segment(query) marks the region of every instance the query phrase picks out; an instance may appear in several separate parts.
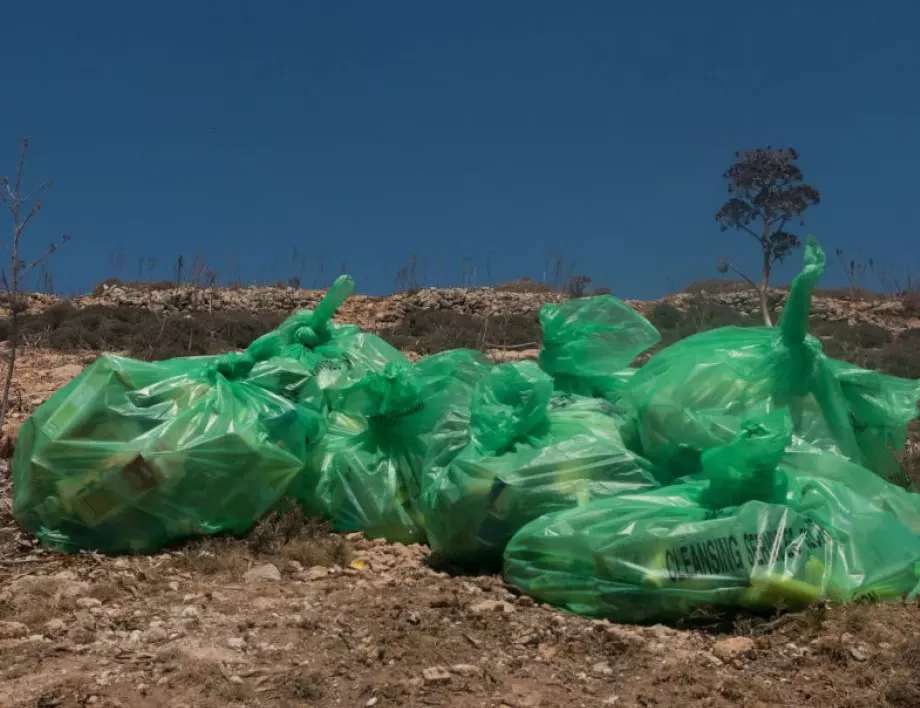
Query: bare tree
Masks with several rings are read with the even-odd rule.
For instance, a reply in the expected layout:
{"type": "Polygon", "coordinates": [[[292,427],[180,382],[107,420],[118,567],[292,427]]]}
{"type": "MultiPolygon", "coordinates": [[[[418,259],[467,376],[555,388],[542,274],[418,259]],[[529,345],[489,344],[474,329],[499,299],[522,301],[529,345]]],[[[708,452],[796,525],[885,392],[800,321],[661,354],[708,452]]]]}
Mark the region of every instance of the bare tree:
{"type": "Polygon", "coordinates": [[[63,234],[59,241],[50,245],[45,252],[33,260],[27,262],[21,258],[21,240],[26,228],[42,207],[41,194],[52,186],[52,181],[45,181],[32,191],[23,193],[22,181],[29,142],[27,137],[20,142],[20,154],[16,173],[12,182],[6,177],[0,178],[0,199],[12,215],[12,232],[10,240],[4,246],[10,259],[9,274],[4,267],[0,279],[7,292],[10,312],[9,359],[0,408],[0,431],[6,419],[20,336],[21,315],[26,308],[26,300],[20,293],[21,284],[32,270],[45,264],[61,245],[69,240],[69,236],[63,234]]]}

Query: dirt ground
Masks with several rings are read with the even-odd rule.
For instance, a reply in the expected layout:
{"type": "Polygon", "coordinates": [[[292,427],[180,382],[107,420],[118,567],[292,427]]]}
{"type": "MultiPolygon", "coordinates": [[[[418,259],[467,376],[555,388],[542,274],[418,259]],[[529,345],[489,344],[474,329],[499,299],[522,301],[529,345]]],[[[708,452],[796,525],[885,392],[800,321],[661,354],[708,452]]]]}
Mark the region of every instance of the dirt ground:
{"type": "MultiPolygon", "coordinates": [[[[92,555],[62,556],[41,550],[11,519],[9,477],[0,469],[0,706],[7,708],[278,706],[479,707],[636,706],[784,706],[910,708],[920,705],[920,607],[913,605],[820,607],[803,614],[769,618],[736,617],[693,628],[623,626],[584,619],[537,604],[493,576],[449,575],[429,558],[427,549],[368,541],[359,535],[340,537],[293,514],[263,522],[247,540],[207,540],[153,556],[113,558],[92,555]]],[[[14,395],[14,425],[85,363],[84,357],[27,350],[14,395]]]]}

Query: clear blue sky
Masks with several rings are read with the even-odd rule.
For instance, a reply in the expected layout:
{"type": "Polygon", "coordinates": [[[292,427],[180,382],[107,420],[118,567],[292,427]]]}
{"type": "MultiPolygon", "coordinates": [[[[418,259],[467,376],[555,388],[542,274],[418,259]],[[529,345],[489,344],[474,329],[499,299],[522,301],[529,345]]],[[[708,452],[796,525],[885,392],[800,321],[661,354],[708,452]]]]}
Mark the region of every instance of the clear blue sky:
{"type": "MultiPolygon", "coordinates": [[[[307,256],[304,283],[313,280],[319,259],[333,276],[344,261],[363,291],[391,291],[396,270],[416,248],[431,285],[460,281],[464,258],[475,261],[478,282],[542,275],[545,262],[562,252],[575,268],[624,297],[651,297],[696,279],[713,277],[720,256],[752,267],[757,257],[745,236],[720,232],[712,216],[725,195],[721,176],[736,149],[771,144],[798,148],[807,179],[822,191],[822,205],[808,215],[807,225],[829,248],[858,249],[897,272],[920,268],[916,205],[920,188],[920,5],[892,1],[871,14],[852,3],[616,2],[513,0],[310,2],[84,2],[7,0],[0,9],[0,174],[13,171],[19,135],[32,136],[31,178],[56,181],[30,238],[45,243],[64,230],[74,237],[52,268],[60,291],[83,290],[112,273],[109,252],[124,253],[124,276],[136,277],[138,257],[157,257],[162,278],[178,254],[201,250],[224,279],[235,277],[235,261],[248,281],[292,276],[294,247],[307,256]]],[[[777,275],[783,281],[793,272],[791,263],[777,275]]],[[[843,280],[834,266],[830,283],[843,280]]]]}

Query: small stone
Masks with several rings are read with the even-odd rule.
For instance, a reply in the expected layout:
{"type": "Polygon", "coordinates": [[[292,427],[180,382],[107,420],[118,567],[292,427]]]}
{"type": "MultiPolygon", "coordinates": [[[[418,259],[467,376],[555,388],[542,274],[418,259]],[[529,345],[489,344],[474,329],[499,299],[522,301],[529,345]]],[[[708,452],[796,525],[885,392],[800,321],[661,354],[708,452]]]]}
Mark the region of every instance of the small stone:
{"type": "Polygon", "coordinates": [[[49,636],[55,636],[64,632],[66,628],[65,622],[60,618],[54,618],[45,623],[45,630],[49,636]]]}
{"type": "Polygon", "coordinates": [[[457,664],[450,667],[449,670],[452,673],[463,676],[480,676],[483,672],[482,668],[476,665],[470,664],[457,664]]]}
{"type": "Polygon", "coordinates": [[[89,705],[93,705],[98,704],[99,700],[98,696],[94,695],[90,695],[86,700],[86,704],[89,705]]]}
{"type": "Polygon", "coordinates": [[[676,630],[659,624],[653,626],[648,629],[648,633],[660,640],[666,640],[671,638],[677,634],[676,630]]]}
{"type": "Polygon", "coordinates": [[[24,624],[18,622],[8,621],[0,621],[0,640],[9,639],[19,639],[28,636],[29,632],[28,627],[24,624]]]}
{"type": "Polygon", "coordinates": [[[859,662],[863,662],[867,661],[869,657],[867,653],[862,646],[855,646],[853,647],[849,647],[849,652],[851,656],[855,661],[859,662]]]}
{"type": "Polygon", "coordinates": [[[700,656],[701,663],[714,667],[719,667],[724,665],[724,662],[716,656],[710,652],[702,652],[700,656]]]}
{"type": "Polygon", "coordinates": [[[375,697],[370,698],[365,704],[366,707],[370,708],[377,705],[378,699],[375,695],[375,697]]]}
{"type": "Polygon", "coordinates": [[[712,653],[721,660],[728,662],[749,654],[755,650],[756,646],[755,642],[747,637],[738,636],[727,638],[719,641],[714,644],[712,648],[712,653]]]}
{"type": "Polygon", "coordinates": [[[232,684],[239,685],[243,684],[243,680],[240,676],[236,675],[231,675],[228,681],[232,684]]]}
{"type": "Polygon", "coordinates": [[[139,630],[133,630],[130,634],[128,639],[132,643],[140,643],[142,639],[142,632],[139,630]]]}
{"type": "Polygon", "coordinates": [[[615,626],[604,627],[604,633],[608,642],[617,648],[622,650],[626,650],[638,646],[642,646],[647,644],[648,640],[637,631],[633,630],[629,630],[615,626]]]}
{"type": "Polygon", "coordinates": [[[408,622],[413,625],[418,625],[421,621],[417,613],[411,612],[408,618],[408,622]]]}
{"type": "Polygon", "coordinates": [[[149,689],[148,688],[147,684],[141,683],[139,683],[136,687],[137,691],[142,694],[147,693],[145,692],[149,689]]]}
{"type": "Polygon", "coordinates": [[[97,608],[102,606],[102,602],[96,598],[90,597],[81,597],[76,601],[76,605],[82,609],[86,609],[97,608]]]}
{"type": "Polygon", "coordinates": [[[279,568],[273,564],[267,563],[255,566],[245,573],[244,580],[246,583],[251,584],[262,582],[277,582],[281,580],[281,574],[279,568]]]}
{"type": "Polygon", "coordinates": [[[176,592],[178,592],[179,588],[179,583],[175,581],[171,581],[168,585],[171,591],[176,592]]]}
{"type": "Polygon", "coordinates": [[[244,650],[247,646],[247,643],[245,639],[241,637],[232,637],[227,640],[227,645],[232,649],[240,651],[244,650]]]}
{"type": "Polygon", "coordinates": [[[509,615],[515,612],[515,607],[506,601],[498,600],[484,600],[469,607],[470,612],[474,615],[479,616],[494,613],[505,615],[509,615]]]}
{"type": "Polygon", "coordinates": [[[192,618],[190,619],[198,618],[200,613],[197,607],[190,605],[183,608],[181,615],[184,618],[192,618]]]}
{"type": "Polygon", "coordinates": [[[85,627],[79,626],[75,626],[70,629],[67,634],[68,638],[76,644],[89,644],[95,641],[95,633],[91,630],[85,627]]]}
{"type": "Polygon", "coordinates": [[[158,627],[152,627],[143,634],[142,639],[144,643],[152,644],[161,643],[167,641],[169,636],[165,629],[158,627]]]}
{"type": "Polygon", "coordinates": [[[425,682],[431,684],[438,684],[449,683],[451,680],[451,676],[449,672],[442,667],[436,667],[425,668],[422,672],[423,676],[425,682]]]}
{"type": "Polygon", "coordinates": [[[608,662],[599,662],[594,664],[592,668],[592,673],[596,675],[603,676],[609,676],[613,674],[613,670],[608,662]]]}
{"type": "Polygon", "coordinates": [[[306,581],[314,581],[323,579],[329,576],[329,569],[322,566],[314,566],[305,571],[303,576],[306,581]]]}

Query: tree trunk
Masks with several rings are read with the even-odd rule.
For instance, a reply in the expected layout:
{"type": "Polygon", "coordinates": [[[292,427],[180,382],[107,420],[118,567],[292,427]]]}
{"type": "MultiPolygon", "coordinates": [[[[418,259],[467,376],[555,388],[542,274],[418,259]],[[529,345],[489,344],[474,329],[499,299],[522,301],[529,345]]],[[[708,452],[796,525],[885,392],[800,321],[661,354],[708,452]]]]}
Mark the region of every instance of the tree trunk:
{"type": "Polygon", "coordinates": [[[772,327],[773,325],[769,310],[769,306],[767,296],[767,287],[765,283],[762,283],[759,289],[759,297],[765,326],[772,327]]]}
{"type": "Polygon", "coordinates": [[[10,347],[9,358],[2,397],[2,402],[0,402],[0,434],[1,434],[8,410],[9,399],[10,395],[12,380],[15,368],[18,340],[18,317],[11,313],[11,331],[9,339],[10,347]]]}
{"type": "Polygon", "coordinates": [[[762,240],[763,259],[762,270],[762,276],[759,291],[760,302],[765,325],[769,328],[773,326],[768,303],[767,292],[772,260],[772,251],[769,238],[770,230],[770,218],[764,218],[764,230],[762,240]]]}

